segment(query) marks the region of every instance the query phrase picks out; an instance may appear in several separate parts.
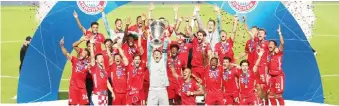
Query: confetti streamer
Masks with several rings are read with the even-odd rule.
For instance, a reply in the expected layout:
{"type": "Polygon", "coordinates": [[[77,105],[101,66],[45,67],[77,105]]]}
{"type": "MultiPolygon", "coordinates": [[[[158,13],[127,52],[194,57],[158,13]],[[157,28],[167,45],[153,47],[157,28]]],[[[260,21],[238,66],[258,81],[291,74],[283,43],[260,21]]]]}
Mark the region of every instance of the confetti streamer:
{"type": "Polygon", "coordinates": [[[300,2],[294,1],[282,1],[282,2],[285,6],[291,13],[296,20],[298,24],[299,24],[305,35],[308,40],[310,40],[312,37],[312,32],[314,28],[314,24],[316,17],[314,13],[312,2],[313,1],[298,1],[300,2]]]}

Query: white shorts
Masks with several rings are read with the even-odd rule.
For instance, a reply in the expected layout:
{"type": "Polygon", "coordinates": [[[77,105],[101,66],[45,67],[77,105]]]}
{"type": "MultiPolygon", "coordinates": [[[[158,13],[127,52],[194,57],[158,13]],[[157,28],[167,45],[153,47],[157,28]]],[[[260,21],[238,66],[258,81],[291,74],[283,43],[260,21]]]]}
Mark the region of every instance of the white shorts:
{"type": "Polygon", "coordinates": [[[100,95],[92,94],[91,98],[92,98],[93,105],[96,106],[107,106],[108,104],[108,96],[102,95],[100,95]]]}
{"type": "Polygon", "coordinates": [[[147,105],[169,105],[169,101],[167,92],[166,88],[150,88],[149,90],[147,102],[147,105]]]}

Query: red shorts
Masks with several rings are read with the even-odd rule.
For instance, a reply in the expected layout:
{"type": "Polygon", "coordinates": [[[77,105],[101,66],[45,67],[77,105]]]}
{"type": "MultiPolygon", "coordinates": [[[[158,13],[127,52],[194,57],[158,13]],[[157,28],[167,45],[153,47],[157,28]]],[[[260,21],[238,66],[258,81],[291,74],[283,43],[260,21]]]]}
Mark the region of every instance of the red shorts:
{"type": "Polygon", "coordinates": [[[268,91],[268,85],[266,84],[260,84],[261,89],[265,92],[267,93],[268,91]]]}
{"type": "Polygon", "coordinates": [[[114,105],[126,105],[126,100],[127,96],[126,98],[126,93],[115,93],[115,98],[112,103],[114,105]]]}
{"type": "Polygon", "coordinates": [[[284,73],[280,73],[282,74],[275,76],[271,76],[269,82],[269,91],[274,94],[282,94],[284,91],[284,87],[285,77],[284,73]]]}
{"type": "Polygon", "coordinates": [[[86,88],[79,88],[75,86],[70,86],[69,89],[69,104],[72,105],[78,105],[76,104],[85,105],[89,103],[89,102],[87,94],[86,88]]]}
{"type": "Polygon", "coordinates": [[[141,101],[144,100],[145,100],[144,90],[142,90],[144,89],[140,90],[137,92],[132,93],[131,91],[127,93],[128,95],[127,96],[127,100],[126,101],[128,105],[141,105],[141,101]]]}
{"type": "Polygon", "coordinates": [[[241,96],[240,101],[240,105],[256,105],[259,103],[258,99],[259,100],[257,96],[253,94],[254,95],[248,96],[244,97],[246,96],[241,96]]]}
{"type": "Polygon", "coordinates": [[[203,78],[204,74],[203,76],[204,72],[204,67],[201,66],[195,67],[193,65],[192,70],[192,74],[193,74],[198,77],[198,78],[203,79],[203,78]]]}
{"type": "Polygon", "coordinates": [[[224,105],[224,103],[225,105],[223,96],[222,92],[213,92],[209,91],[206,95],[206,99],[205,104],[208,105],[216,105],[216,104],[220,105],[224,105]]]}
{"type": "Polygon", "coordinates": [[[258,84],[267,84],[268,80],[267,79],[268,74],[264,71],[266,70],[265,66],[258,66],[256,75],[257,75],[258,84]]]}
{"type": "Polygon", "coordinates": [[[178,92],[179,94],[179,88],[180,88],[178,84],[176,83],[170,82],[170,84],[167,88],[168,98],[171,99],[175,99],[179,97],[178,92]]]}
{"type": "Polygon", "coordinates": [[[237,97],[239,101],[239,97],[238,92],[234,92],[232,93],[224,93],[224,98],[226,101],[225,105],[233,105],[238,104],[240,103],[236,103],[235,99],[236,100],[237,97]]]}

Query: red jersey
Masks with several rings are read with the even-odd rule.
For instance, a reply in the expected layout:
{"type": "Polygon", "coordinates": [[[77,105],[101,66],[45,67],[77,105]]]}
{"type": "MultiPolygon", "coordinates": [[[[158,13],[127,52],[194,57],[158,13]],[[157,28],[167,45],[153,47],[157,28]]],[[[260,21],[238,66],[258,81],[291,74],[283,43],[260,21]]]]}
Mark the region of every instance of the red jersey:
{"type": "Polygon", "coordinates": [[[70,85],[73,86],[75,86],[79,88],[85,88],[85,83],[88,70],[87,64],[88,66],[89,62],[87,59],[79,60],[77,57],[73,56],[71,57],[72,69],[72,73],[70,81],[70,85]]]}
{"type": "Polygon", "coordinates": [[[133,31],[139,33],[141,33],[142,32],[141,27],[139,28],[138,24],[136,24],[134,25],[129,27],[128,30],[129,31],[133,31]]]}
{"type": "Polygon", "coordinates": [[[94,88],[93,86],[93,91],[95,92],[99,92],[106,91],[107,89],[107,85],[108,75],[105,69],[101,69],[98,65],[97,62],[92,68],[91,66],[91,71],[93,82],[94,88]]]}
{"type": "MultiPolygon", "coordinates": [[[[188,62],[188,57],[189,51],[192,47],[192,44],[188,43],[184,43],[178,44],[178,42],[176,41],[172,41],[171,44],[168,45],[175,44],[177,44],[179,47],[178,54],[179,58],[185,60],[183,61],[188,62]]],[[[170,51],[170,46],[168,46],[168,51],[169,49],[168,53],[169,51],[168,55],[169,55],[170,51]]]]}
{"type": "Polygon", "coordinates": [[[169,81],[173,83],[177,83],[177,81],[175,77],[173,75],[171,70],[171,66],[174,65],[176,72],[179,76],[182,76],[182,68],[185,68],[186,66],[186,62],[182,59],[178,58],[178,55],[174,60],[173,58],[169,56],[167,60],[167,73],[169,81]]]}
{"type": "Polygon", "coordinates": [[[122,45],[122,49],[124,50],[124,53],[128,60],[133,60],[133,56],[138,53],[139,53],[139,50],[136,44],[133,45],[135,46],[130,47],[127,42],[122,45]]]}
{"type": "MultiPolygon", "coordinates": [[[[104,60],[104,64],[106,69],[109,69],[109,57],[106,50],[103,50],[102,53],[104,60]]],[[[111,51],[111,55],[114,56],[114,54],[118,54],[119,53],[118,49],[115,49],[111,51]]]]}
{"type": "Polygon", "coordinates": [[[95,43],[95,45],[96,51],[101,52],[102,51],[101,44],[104,44],[105,38],[103,35],[104,34],[99,33],[95,34],[91,33],[93,32],[87,31],[85,35],[91,34],[93,36],[87,36],[89,37],[96,36],[94,37],[95,43]]]}
{"type": "Polygon", "coordinates": [[[246,44],[245,48],[245,52],[248,54],[247,59],[248,60],[250,64],[249,65],[249,69],[253,69],[253,65],[254,66],[256,60],[255,60],[257,57],[256,58],[257,54],[256,49],[255,49],[257,45],[257,44],[254,39],[251,39],[247,41],[246,44]]]}
{"type": "Polygon", "coordinates": [[[280,75],[282,72],[283,74],[282,67],[282,60],[283,52],[281,52],[280,49],[278,53],[276,53],[268,55],[268,64],[269,74],[273,76],[280,75]]]}
{"type": "Polygon", "coordinates": [[[127,91],[127,73],[126,66],[122,63],[119,65],[118,65],[115,63],[113,63],[110,67],[110,75],[111,79],[114,92],[119,93],[126,93],[127,91]]]}
{"type": "Polygon", "coordinates": [[[222,90],[222,68],[223,67],[219,66],[214,70],[213,71],[209,65],[208,66],[207,65],[205,69],[204,73],[205,71],[204,77],[204,81],[206,92],[215,92],[213,93],[221,92],[222,90]]]}
{"type": "MultiPolygon", "coordinates": [[[[128,30],[130,32],[135,32],[141,35],[142,35],[142,31],[143,33],[142,28],[142,27],[139,28],[138,24],[136,24],[134,25],[129,27],[128,30]]],[[[146,30],[150,28],[148,27],[146,27],[146,30]]]]}
{"type": "Polygon", "coordinates": [[[146,63],[142,62],[141,62],[139,67],[134,66],[134,64],[132,64],[128,65],[127,69],[129,74],[128,77],[128,84],[130,91],[133,88],[137,90],[138,91],[142,89],[143,87],[143,83],[145,75],[146,67],[146,63]]]}
{"type": "Polygon", "coordinates": [[[141,40],[141,45],[138,45],[139,48],[141,46],[142,47],[144,52],[141,56],[141,60],[145,62],[148,60],[147,57],[147,51],[148,53],[147,46],[147,38],[146,40],[143,36],[141,40]]]}
{"type": "Polygon", "coordinates": [[[204,58],[208,58],[208,54],[207,51],[210,50],[211,50],[209,43],[205,44],[207,45],[199,44],[197,37],[196,39],[195,37],[192,42],[193,51],[192,53],[193,55],[191,64],[193,65],[191,66],[204,66],[203,62],[204,60],[204,58]],[[203,52],[205,53],[205,57],[203,57],[203,52]]]}
{"type": "Polygon", "coordinates": [[[187,93],[188,91],[193,92],[198,90],[199,88],[198,84],[195,80],[191,79],[190,81],[186,82],[185,82],[183,77],[179,77],[179,81],[180,87],[181,87],[180,92],[182,103],[182,105],[196,105],[195,99],[196,101],[196,96],[187,96],[187,93]]]}
{"type": "Polygon", "coordinates": [[[226,93],[230,93],[237,92],[239,89],[238,82],[237,82],[239,78],[239,74],[240,74],[238,69],[236,68],[233,68],[229,69],[224,69],[222,72],[223,83],[224,89],[226,93]]]}
{"type": "MultiPolygon", "coordinates": [[[[264,53],[261,58],[259,65],[260,66],[266,66],[267,64],[267,59],[269,52],[268,46],[269,42],[266,40],[265,40],[261,42],[259,42],[259,38],[257,37],[254,38],[254,39],[256,43],[256,53],[259,53],[261,48],[264,49],[264,53]]],[[[256,57],[254,61],[256,61],[259,56],[257,54],[256,57]]]]}
{"type": "Polygon", "coordinates": [[[179,58],[180,58],[187,62],[188,62],[189,51],[192,47],[192,44],[188,43],[182,43],[177,45],[179,45],[179,52],[178,50],[179,54],[178,53],[179,58]]]}
{"type": "Polygon", "coordinates": [[[166,28],[168,31],[168,35],[165,35],[171,37],[172,34],[174,30],[174,27],[168,26],[166,28]]]}
{"type": "Polygon", "coordinates": [[[253,71],[252,70],[248,70],[250,71],[246,73],[241,72],[241,74],[239,76],[240,82],[239,80],[240,84],[240,91],[241,97],[246,97],[254,95],[255,91],[255,85],[256,77],[253,71]]]}
{"type": "Polygon", "coordinates": [[[227,56],[227,57],[231,58],[232,61],[230,62],[234,62],[234,58],[233,45],[234,43],[232,39],[227,39],[226,43],[220,42],[218,42],[215,46],[214,52],[217,52],[220,60],[220,63],[223,64],[223,58],[227,56]]]}

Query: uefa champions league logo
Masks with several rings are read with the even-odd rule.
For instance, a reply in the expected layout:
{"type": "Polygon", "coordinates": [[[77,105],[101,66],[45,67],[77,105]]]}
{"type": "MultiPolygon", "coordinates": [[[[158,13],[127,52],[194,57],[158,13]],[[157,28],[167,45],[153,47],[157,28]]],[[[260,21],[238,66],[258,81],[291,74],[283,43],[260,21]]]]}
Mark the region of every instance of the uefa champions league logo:
{"type": "Polygon", "coordinates": [[[107,2],[105,1],[77,1],[77,4],[81,11],[89,15],[95,15],[101,12],[102,9],[105,8],[106,4],[107,6],[107,2]]]}
{"type": "Polygon", "coordinates": [[[258,4],[259,1],[229,1],[229,5],[232,9],[238,13],[246,13],[250,12],[255,9],[258,4]]]}

